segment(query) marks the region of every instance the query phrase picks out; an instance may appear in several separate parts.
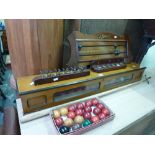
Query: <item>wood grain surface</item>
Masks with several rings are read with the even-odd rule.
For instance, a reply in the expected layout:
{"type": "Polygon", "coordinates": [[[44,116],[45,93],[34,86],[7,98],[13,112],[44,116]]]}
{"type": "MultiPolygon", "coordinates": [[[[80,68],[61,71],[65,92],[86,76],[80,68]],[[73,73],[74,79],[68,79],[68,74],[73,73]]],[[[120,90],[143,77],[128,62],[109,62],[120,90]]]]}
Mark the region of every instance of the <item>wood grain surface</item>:
{"type": "Polygon", "coordinates": [[[43,69],[53,69],[58,67],[61,63],[62,50],[63,32],[63,20],[59,20],[55,19],[55,20],[50,19],[46,20],[26,19],[7,19],[9,20],[5,20],[6,25],[6,29],[10,54],[11,60],[11,64],[14,76],[17,78],[18,77],[36,74],[39,74],[39,71],[43,69]]]}
{"type": "MultiPolygon", "coordinates": [[[[18,89],[19,93],[24,93],[32,91],[36,91],[43,90],[51,88],[58,87],[64,85],[68,85],[66,84],[70,85],[76,82],[77,83],[81,81],[87,81],[91,79],[96,79],[94,78],[100,77],[100,74],[90,71],[90,75],[88,76],[78,78],[55,82],[47,84],[40,85],[34,86],[36,85],[30,85],[30,82],[31,84],[33,78],[37,76],[37,75],[22,77],[21,77],[17,79],[18,89]]],[[[134,69],[138,69],[139,67],[139,65],[134,63],[130,63],[132,64],[128,64],[126,68],[117,70],[115,70],[107,72],[103,72],[104,77],[105,76],[109,76],[109,75],[121,73],[129,71],[133,71],[134,69]]]]}
{"type": "Polygon", "coordinates": [[[127,68],[106,72],[104,72],[99,74],[91,71],[90,75],[89,76],[72,79],[46,84],[36,86],[29,84],[31,83],[34,76],[33,76],[18,78],[18,88],[22,102],[23,109],[24,113],[28,113],[36,111],[55,106],[62,104],[81,98],[105,91],[135,82],[141,79],[143,72],[145,68],[139,68],[139,65],[135,64],[128,64],[127,68]],[[63,94],[65,91],[71,91],[69,92],[74,93],[75,89],[76,89],[79,88],[82,93],[70,96],[68,92],[64,94],[63,94]],[[88,92],[88,91],[81,90],[81,88],[86,88],[87,86],[91,86],[92,88],[92,85],[98,85],[97,89],[95,88],[88,92]],[[123,77],[127,77],[127,79],[129,75],[129,77],[132,76],[128,79],[123,81],[119,81],[119,82],[115,81],[111,85],[111,81],[117,78],[122,79],[123,77]],[[55,100],[56,94],[59,94],[60,100],[55,100]],[[65,98],[61,98],[62,93],[64,97],[65,98]]]}
{"type": "Polygon", "coordinates": [[[93,61],[103,60],[108,59],[113,59],[122,58],[127,59],[128,53],[128,42],[125,38],[125,36],[119,36],[115,34],[108,32],[99,32],[95,34],[84,34],[78,31],[74,31],[68,36],[68,40],[70,45],[70,50],[68,55],[70,55],[68,61],[65,62],[65,56],[63,62],[65,67],[65,64],[72,65],[81,65],[81,61],[83,64],[84,65],[89,65],[86,67],[89,67],[93,61]],[[117,50],[119,53],[120,54],[116,54],[117,50]],[[87,62],[88,63],[83,63],[83,62],[87,62]]]}

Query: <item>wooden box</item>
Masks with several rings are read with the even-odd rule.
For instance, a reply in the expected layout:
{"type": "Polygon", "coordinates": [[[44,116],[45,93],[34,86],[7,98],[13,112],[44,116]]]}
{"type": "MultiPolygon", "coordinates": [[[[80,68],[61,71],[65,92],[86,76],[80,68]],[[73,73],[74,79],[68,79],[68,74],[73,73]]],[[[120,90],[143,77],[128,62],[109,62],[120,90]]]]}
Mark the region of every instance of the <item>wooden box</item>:
{"type": "Polygon", "coordinates": [[[103,73],[96,73],[92,71],[90,71],[90,75],[88,76],[78,78],[55,82],[47,84],[39,85],[36,86],[31,84],[32,80],[35,76],[22,77],[17,79],[18,90],[22,101],[23,110],[24,114],[30,113],[36,111],[55,106],[69,102],[78,99],[95,94],[109,90],[118,87],[132,83],[141,80],[141,78],[143,74],[145,68],[139,68],[139,65],[132,63],[131,64],[127,64],[127,67],[122,69],[116,70],[111,71],[103,73]]]}

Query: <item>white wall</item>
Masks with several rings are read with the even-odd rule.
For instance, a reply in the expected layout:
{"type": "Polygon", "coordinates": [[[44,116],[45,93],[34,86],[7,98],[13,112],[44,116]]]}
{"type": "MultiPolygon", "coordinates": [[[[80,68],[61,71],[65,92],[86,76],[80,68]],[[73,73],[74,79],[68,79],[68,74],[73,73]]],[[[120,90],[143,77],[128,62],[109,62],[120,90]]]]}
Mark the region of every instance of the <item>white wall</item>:
{"type": "Polygon", "coordinates": [[[150,68],[155,67],[155,46],[152,46],[148,51],[146,55],[144,57],[141,63],[142,68],[143,67],[147,67],[150,68]]]}

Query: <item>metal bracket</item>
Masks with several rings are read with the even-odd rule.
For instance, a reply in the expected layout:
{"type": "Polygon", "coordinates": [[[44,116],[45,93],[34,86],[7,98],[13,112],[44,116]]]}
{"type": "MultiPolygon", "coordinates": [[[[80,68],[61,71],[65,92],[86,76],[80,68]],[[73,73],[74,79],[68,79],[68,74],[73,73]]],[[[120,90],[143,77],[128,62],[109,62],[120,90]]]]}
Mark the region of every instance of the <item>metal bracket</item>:
{"type": "Polygon", "coordinates": [[[117,49],[118,45],[116,44],[114,44],[114,50],[115,48],[114,53],[116,56],[120,54],[120,51],[117,49]]]}
{"type": "Polygon", "coordinates": [[[149,85],[150,81],[149,81],[151,78],[151,76],[147,77],[147,75],[145,75],[145,80],[142,81],[145,82],[146,81],[149,85]]]}

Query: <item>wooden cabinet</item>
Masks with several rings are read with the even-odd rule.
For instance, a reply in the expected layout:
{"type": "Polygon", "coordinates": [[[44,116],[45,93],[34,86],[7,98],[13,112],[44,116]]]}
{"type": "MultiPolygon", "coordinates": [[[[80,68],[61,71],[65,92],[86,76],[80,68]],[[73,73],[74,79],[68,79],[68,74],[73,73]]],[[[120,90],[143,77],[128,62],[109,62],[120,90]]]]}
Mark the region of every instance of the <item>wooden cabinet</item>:
{"type": "Polygon", "coordinates": [[[138,64],[132,63],[131,64],[127,64],[127,67],[122,69],[110,71],[108,72],[99,73],[99,74],[92,71],[90,71],[90,75],[84,77],[80,77],[75,79],[71,79],[40,85],[34,86],[36,85],[30,85],[30,84],[35,76],[31,76],[19,78],[17,80],[18,89],[20,97],[22,101],[22,105],[24,114],[30,113],[36,111],[37,111],[51,107],[57,106],[63,104],[85,97],[110,90],[119,87],[133,83],[138,81],[141,80],[145,68],[140,68],[138,64]]]}
{"type": "Polygon", "coordinates": [[[18,77],[36,74],[38,74],[40,70],[45,69],[53,69],[57,68],[61,66],[62,58],[62,52],[63,30],[63,20],[61,19],[58,20],[56,19],[10,19],[9,20],[5,20],[6,24],[6,28],[8,43],[10,54],[11,60],[11,64],[14,75],[16,78],[18,77]]]}

